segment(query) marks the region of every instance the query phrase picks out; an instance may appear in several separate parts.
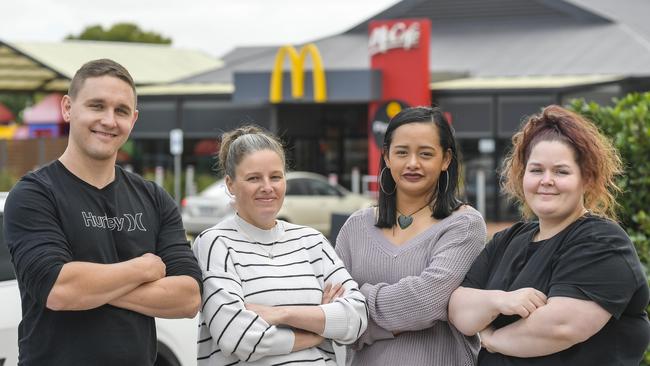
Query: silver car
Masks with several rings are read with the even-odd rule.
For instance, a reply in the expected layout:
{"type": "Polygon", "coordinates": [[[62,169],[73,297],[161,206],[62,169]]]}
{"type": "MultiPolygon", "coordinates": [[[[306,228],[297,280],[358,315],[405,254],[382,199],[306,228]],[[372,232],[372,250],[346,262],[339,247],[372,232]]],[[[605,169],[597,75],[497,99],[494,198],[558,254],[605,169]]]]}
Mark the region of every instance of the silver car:
{"type": "MultiPolygon", "coordinates": [[[[286,174],[287,188],[283,206],[278,214],[278,218],[289,222],[312,227],[320,231],[326,236],[330,236],[332,215],[335,214],[348,215],[359,209],[372,206],[375,202],[372,198],[353,193],[338,185],[331,185],[325,177],[316,173],[304,172],[290,172],[286,174]]],[[[189,235],[195,236],[204,230],[213,226],[228,216],[235,214],[232,205],[232,199],[225,186],[224,180],[219,180],[196,196],[189,196],[183,202],[182,215],[185,228],[189,235]]]]}

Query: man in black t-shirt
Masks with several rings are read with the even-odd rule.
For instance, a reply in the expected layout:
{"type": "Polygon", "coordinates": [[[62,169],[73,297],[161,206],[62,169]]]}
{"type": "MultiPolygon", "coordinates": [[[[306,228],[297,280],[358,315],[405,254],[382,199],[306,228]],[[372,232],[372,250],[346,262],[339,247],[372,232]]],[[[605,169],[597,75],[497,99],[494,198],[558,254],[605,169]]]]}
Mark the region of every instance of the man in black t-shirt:
{"type": "Polygon", "coordinates": [[[177,318],[195,316],[200,305],[201,273],[186,239],[177,207],[169,195],[158,186],[114,165],[118,150],[127,139],[138,115],[135,86],[127,70],[113,61],[102,59],[86,63],[75,75],[61,105],[63,118],[71,124],[67,148],[58,160],[23,177],[12,190],[5,204],[5,238],[11,254],[21,294],[23,318],[19,327],[19,365],[153,365],[156,355],[156,337],[154,317],[177,318]]]}

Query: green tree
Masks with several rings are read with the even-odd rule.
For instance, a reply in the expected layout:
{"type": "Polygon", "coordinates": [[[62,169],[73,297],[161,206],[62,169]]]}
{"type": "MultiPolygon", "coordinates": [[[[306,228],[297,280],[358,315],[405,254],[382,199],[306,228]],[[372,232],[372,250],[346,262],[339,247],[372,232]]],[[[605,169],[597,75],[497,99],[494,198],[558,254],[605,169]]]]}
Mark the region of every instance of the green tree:
{"type": "Polygon", "coordinates": [[[101,25],[92,25],[87,27],[78,35],[68,35],[65,39],[93,40],[100,41],[130,42],[164,44],[171,44],[172,42],[171,38],[167,38],[155,32],[141,30],[137,24],[126,23],[117,23],[105,30],[101,25]]]}
{"type": "Polygon", "coordinates": [[[22,122],[22,113],[25,108],[30,104],[31,99],[29,94],[19,93],[8,93],[4,94],[0,94],[0,103],[4,104],[13,114],[15,117],[16,122],[22,122]]]}
{"type": "MultiPolygon", "coordinates": [[[[594,103],[587,103],[583,100],[572,101],[570,108],[588,118],[598,125],[605,134],[610,137],[618,150],[625,166],[625,173],[618,178],[618,183],[624,192],[616,198],[620,205],[619,216],[622,225],[634,243],[641,262],[645,265],[647,275],[650,268],[650,120],[650,93],[632,93],[619,100],[615,100],[615,107],[604,107],[594,103]]],[[[646,351],[644,365],[650,365],[650,352],[646,351]]]]}

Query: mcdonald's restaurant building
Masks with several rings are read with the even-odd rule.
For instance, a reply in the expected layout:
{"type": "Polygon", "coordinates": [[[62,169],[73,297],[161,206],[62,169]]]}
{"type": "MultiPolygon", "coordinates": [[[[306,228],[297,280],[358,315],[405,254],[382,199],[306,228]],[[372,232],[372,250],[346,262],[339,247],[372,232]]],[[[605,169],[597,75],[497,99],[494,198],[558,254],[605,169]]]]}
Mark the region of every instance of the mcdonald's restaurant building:
{"type": "MultiPolygon", "coordinates": [[[[177,128],[183,129],[184,144],[183,163],[195,165],[200,173],[210,170],[221,133],[244,123],[255,123],[280,135],[287,144],[290,169],[337,175],[339,183],[350,188],[353,170],[358,169],[362,175],[377,176],[382,135],[389,118],[405,106],[432,105],[441,106],[453,126],[463,155],[466,199],[472,204],[480,207],[489,221],[509,220],[517,217],[517,211],[499,193],[497,172],[512,136],[524,117],[549,104],[564,104],[577,97],[604,104],[631,91],[650,90],[650,49],[631,45],[635,42],[625,29],[629,20],[623,17],[604,18],[596,8],[570,6],[572,1],[564,1],[565,7],[550,6],[548,2],[499,1],[499,15],[468,0],[449,2],[447,7],[436,11],[437,1],[405,0],[346,32],[297,47],[262,47],[238,48],[223,57],[224,66],[168,85],[143,87],[140,91],[140,118],[132,134],[138,158],[134,163],[136,170],[157,165],[169,165],[169,130],[177,128]],[[614,39],[604,40],[599,27],[606,27],[614,39]],[[462,7],[463,14],[473,20],[470,24],[457,21],[462,7]],[[586,56],[584,47],[576,47],[578,40],[592,47],[586,56]],[[609,60],[616,53],[616,62],[609,60]]],[[[641,9],[637,12],[625,12],[627,17],[648,13],[641,9]]]]}

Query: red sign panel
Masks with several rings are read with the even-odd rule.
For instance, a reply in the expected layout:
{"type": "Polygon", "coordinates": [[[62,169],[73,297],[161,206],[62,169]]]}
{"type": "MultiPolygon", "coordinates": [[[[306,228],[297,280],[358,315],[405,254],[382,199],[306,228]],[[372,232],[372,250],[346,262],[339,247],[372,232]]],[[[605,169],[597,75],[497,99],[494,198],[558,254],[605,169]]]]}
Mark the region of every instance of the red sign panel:
{"type": "Polygon", "coordinates": [[[429,66],[429,59],[431,24],[428,19],[399,19],[397,20],[371,21],[369,25],[369,52],[371,59],[371,68],[381,70],[382,80],[382,100],[369,105],[369,117],[368,170],[370,175],[377,175],[381,147],[376,145],[373,129],[377,132],[379,123],[389,121],[374,121],[375,115],[383,115],[376,110],[382,105],[386,105],[389,101],[394,100],[410,106],[431,106],[429,66]]]}

